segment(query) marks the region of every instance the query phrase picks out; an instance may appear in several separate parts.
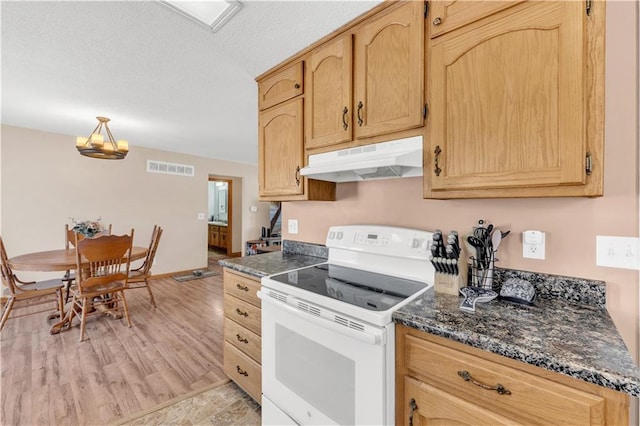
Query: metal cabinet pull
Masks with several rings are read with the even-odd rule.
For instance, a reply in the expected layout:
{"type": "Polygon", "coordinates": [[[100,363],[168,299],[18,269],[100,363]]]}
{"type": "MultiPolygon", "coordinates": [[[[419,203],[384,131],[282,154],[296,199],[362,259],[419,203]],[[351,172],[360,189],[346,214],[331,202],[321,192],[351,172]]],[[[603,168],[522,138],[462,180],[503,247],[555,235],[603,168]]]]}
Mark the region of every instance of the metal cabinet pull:
{"type": "Polygon", "coordinates": [[[236,313],[242,316],[247,317],[249,316],[248,312],[241,311],[239,308],[236,308],[236,313]]]}
{"type": "Polygon", "coordinates": [[[434,172],[436,176],[439,176],[442,170],[439,166],[439,156],[441,153],[442,152],[439,146],[440,145],[437,145],[434,151],[435,156],[434,161],[435,161],[435,165],[434,172]]]}
{"type": "Polygon", "coordinates": [[[361,116],[361,111],[363,107],[363,103],[360,101],[357,106],[357,117],[358,125],[361,126],[363,125],[363,120],[361,116]]]}
{"type": "Polygon", "coordinates": [[[236,335],[237,340],[241,342],[246,344],[248,343],[248,339],[242,337],[241,335],[237,334],[236,335]]]}
{"type": "Polygon", "coordinates": [[[297,166],[295,174],[296,185],[299,186],[300,184],[300,166],[297,166]]]}
{"type": "Polygon", "coordinates": [[[436,26],[440,25],[442,23],[442,19],[440,17],[436,17],[433,21],[433,25],[436,26]]]}
{"type": "Polygon", "coordinates": [[[498,394],[503,395],[509,395],[512,393],[502,385],[498,383],[494,386],[484,384],[473,379],[471,375],[468,371],[462,370],[464,371],[458,371],[458,375],[466,381],[470,381],[471,383],[484,389],[497,391],[498,394]]]}
{"type": "Polygon", "coordinates": [[[236,367],[237,371],[240,375],[244,375],[242,376],[248,377],[248,372],[243,370],[243,369],[239,368],[241,367],[237,365],[236,367]]]}
{"type": "Polygon", "coordinates": [[[412,398],[409,403],[409,409],[410,407],[409,416],[409,426],[413,426],[413,421],[414,411],[418,408],[414,398],[412,398]]]}
{"type": "Polygon", "coordinates": [[[243,286],[238,283],[237,282],[236,286],[239,290],[248,291],[249,289],[249,287],[247,286],[243,286]]]}
{"type": "Polygon", "coordinates": [[[301,84],[295,83],[294,88],[296,89],[300,89],[301,86],[299,85],[301,84]]]}
{"type": "Polygon", "coordinates": [[[343,115],[342,119],[343,123],[343,129],[346,130],[347,130],[348,126],[347,120],[348,108],[345,106],[343,110],[343,115]]]}

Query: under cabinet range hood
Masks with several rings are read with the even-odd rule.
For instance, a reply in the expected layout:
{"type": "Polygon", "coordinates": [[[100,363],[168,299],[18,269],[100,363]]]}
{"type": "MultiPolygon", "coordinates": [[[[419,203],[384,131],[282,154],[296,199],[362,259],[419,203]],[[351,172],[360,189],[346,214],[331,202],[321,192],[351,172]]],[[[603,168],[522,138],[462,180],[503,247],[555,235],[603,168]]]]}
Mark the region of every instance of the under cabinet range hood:
{"type": "Polygon", "coordinates": [[[422,135],[408,138],[345,149],[331,152],[310,155],[308,165],[300,170],[301,175],[314,179],[335,182],[346,182],[407,177],[422,176],[423,160],[422,152],[423,148],[423,142],[422,135]]]}

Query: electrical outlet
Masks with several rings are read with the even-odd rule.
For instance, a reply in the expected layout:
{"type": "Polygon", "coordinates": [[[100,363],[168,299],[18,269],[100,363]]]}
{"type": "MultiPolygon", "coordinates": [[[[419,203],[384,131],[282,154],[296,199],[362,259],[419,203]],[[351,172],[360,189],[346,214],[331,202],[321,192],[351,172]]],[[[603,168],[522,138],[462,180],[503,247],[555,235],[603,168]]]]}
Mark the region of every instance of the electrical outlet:
{"type": "Polygon", "coordinates": [[[289,219],[288,222],[288,233],[293,234],[297,234],[298,232],[298,220],[296,219],[289,219]]]}
{"type": "Polygon", "coordinates": [[[545,232],[533,230],[523,231],[523,258],[526,258],[544,260],[545,258],[545,232]]]}
{"type": "Polygon", "coordinates": [[[596,246],[597,256],[596,262],[597,266],[602,266],[636,270],[640,269],[640,238],[630,237],[597,236],[596,246]]]}
{"type": "Polygon", "coordinates": [[[197,216],[198,220],[204,220],[205,218],[205,213],[198,213],[197,216]]]}

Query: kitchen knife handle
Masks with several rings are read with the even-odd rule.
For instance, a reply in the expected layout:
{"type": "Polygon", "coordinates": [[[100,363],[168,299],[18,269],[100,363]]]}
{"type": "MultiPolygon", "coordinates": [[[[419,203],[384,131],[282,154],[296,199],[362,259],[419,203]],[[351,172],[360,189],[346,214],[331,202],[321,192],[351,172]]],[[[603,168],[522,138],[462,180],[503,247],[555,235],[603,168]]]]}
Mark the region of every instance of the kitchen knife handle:
{"type": "Polygon", "coordinates": [[[461,370],[463,371],[458,371],[458,375],[466,381],[470,381],[471,383],[484,389],[497,391],[498,394],[503,395],[509,395],[512,393],[502,385],[498,383],[495,386],[487,385],[478,381],[474,380],[469,372],[465,370],[461,370]]]}
{"type": "Polygon", "coordinates": [[[363,103],[360,101],[357,106],[357,117],[358,125],[361,126],[363,125],[363,120],[361,116],[361,111],[363,107],[363,103]]]}

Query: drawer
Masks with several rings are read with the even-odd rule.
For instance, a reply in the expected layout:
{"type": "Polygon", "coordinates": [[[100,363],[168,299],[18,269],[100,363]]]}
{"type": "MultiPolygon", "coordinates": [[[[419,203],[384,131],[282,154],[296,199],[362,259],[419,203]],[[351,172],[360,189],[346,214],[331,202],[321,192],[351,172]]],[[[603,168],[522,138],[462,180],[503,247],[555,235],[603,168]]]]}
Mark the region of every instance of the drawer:
{"type": "Polygon", "coordinates": [[[245,302],[226,293],[224,300],[224,309],[225,317],[230,319],[236,322],[240,325],[252,331],[257,335],[261,335],[261,310],[260,308],[245,302]]]}
{"type": "Polygon", "coordinates": [[[258,363],[261,364],[261,337],[226,317],[224,323],[224,332],[225,340],[230,343],[249,356],[258,363]]]}
{"type": "Polygon", "coordinates": [[[225,268],[224,273],[224,290],[226,294],[230,294],[242,300],[259,307],[261,306],[261,301],[257,296],[257,292],[260,288],[261,284],[260,281],[238,274],[232,272],[225,268]]]}
{"type": "Polygon", "coordinates": [[[565,424],[569,418],[573,424],[590,425],[604,424],[604,397],[591,394],[496,363],[412,336],[406,336],[405,361],[410,374],[453,395],[500,414],[522,422],[565,424]],[[472,381],[491,386],[501,385],[511,393],[502,395],[495,390],[483,389],[472,381]],[[467,372],[472,380],[465,381],[459,373],[467,372]]]}
{"type": "Polygon", "coordinates": [[[246,355],[225,341],[224,350],[224,372],[253,398],[256,402],[261,403],[261,366],[246,355]]]}
{"type": "Polygon", "coordinates": [[[430,9],[428,23],[431,27],[431,38],[439,36],[445,33],[478,20],[512,6],[522,1],[465,1],[455,0],[453,1],[432,1],[429,5],[430,9]]]}

